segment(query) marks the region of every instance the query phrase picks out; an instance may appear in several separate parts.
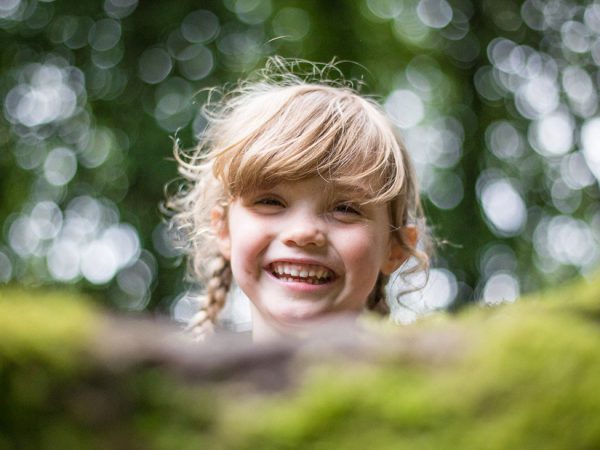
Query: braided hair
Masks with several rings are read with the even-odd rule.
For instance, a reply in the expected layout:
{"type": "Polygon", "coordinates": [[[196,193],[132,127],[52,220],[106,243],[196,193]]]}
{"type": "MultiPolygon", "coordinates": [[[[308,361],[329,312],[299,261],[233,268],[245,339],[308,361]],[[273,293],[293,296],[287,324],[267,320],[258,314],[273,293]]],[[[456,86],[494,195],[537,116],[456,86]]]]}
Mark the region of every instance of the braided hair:
{"type": "Polygon", "coordinates": [[[206,285],[206,290],[202,300],[202,307],[198,313],[191,319],[186,329],[192,333],[196,339],[203,340],[213,333],[213,326],[217,319],[219,312],[224,308],[227,295],[231,286],[232,278],[230,263],[222,255],[216,255],[209,264],[212,274],[206,285]]]}

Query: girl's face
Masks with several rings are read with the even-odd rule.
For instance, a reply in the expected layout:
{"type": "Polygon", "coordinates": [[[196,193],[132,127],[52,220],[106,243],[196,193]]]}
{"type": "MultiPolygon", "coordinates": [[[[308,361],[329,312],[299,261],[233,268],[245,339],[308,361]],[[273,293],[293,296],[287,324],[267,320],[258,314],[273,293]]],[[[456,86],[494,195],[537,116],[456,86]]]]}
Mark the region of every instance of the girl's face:
{"type": "Polygon", "coordinates": [[[225,222],[223,209],[215,208],[213,218],[223,256],[230,260],[234,279],[252,302],[255,332],[261,326],[287,330],[336,312],[358,312],[362,310],[380,272],[390,274],[403,262],[404,254],[398,242],[392,236],[387,205],[360,204],[361,196],[356,191],[342,190],[316,176],[302,181],[281,183],[271,188],[245,194],[230,203],[225,222]]]}

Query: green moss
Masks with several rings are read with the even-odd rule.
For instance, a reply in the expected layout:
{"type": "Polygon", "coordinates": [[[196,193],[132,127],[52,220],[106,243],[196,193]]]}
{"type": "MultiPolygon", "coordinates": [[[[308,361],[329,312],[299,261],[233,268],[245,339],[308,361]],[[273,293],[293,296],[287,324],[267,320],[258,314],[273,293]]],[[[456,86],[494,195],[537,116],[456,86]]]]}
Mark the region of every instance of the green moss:
{"type": "Polygon", "coordinates": [[[288,369],[296,375],[296,387],[276,394],[248,393],[245,387],[230,381],[215,384],[186,382],[164,368],[133,364],[116,371],[94,355],[92,343],[104,319],[82,299],[57,293],[44,296],[16,290],[4,291],[0,306],[0,390],[5,394],[0,401],[0,448],[93,448],[188,449],[205,448],[234,449],[365,449],[505,449],[509,448],[578,449],[600,449],[600,283],[583,281],[497,308],[473,308],[457,316],[434,316],[413,326],[390,331],[389,327],[374,327],[390,346],[380,355],[357,360],[344,356],[317,359],[299,356],[288,369]]]}
{"type": "MultiPolygon", "coordinates": [[[[475,308],[455,320],[428,320],[408,331],[426,334],[446,332],[460,334],[465,345],[460,355],[442,364],[425,364],[405,358],[389,359],[378,365],[351,363],[326,365],[308,374],[302,389],[297,394],[266,399],[259,405],[236,405],[224,420],[228,429],[235,429],[235,437],[228,440],[230,448],[383,448],[429,449],[484,448],[488,449],[529,448],[559,449],[570,448],[598,448],[600,444],[600,329],[598,321],[600,310],[600,287],[599,283],[581,282],[559,291],[496,308],[475,308]]],[[[396,334],[407,337],[404,330],[396,334]]]]}
{"type": "Polygon", "coordinates": [[[21,364],[35,361],[55,367],[67,367],[74,363],[75,354],[89,349],[92,340],[98,333],[98,329],[101,324],[100,316],[87,299],[79,295],[56,291],[52,292],[43,292],[39,290],[26,290],[13,288],[0,290],[0,366],[10,362],[21,364]]]}

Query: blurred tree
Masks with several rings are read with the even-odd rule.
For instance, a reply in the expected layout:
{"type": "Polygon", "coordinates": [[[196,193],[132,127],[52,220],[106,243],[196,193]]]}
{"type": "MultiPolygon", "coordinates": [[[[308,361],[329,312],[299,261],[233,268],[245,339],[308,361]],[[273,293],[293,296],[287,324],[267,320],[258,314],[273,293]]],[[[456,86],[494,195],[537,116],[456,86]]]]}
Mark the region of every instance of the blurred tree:
{"type": "Polygon", "coordinates": [[[493,304],[592,269],[600,260],[600,121],[598,117],[600,46],[600,3],[567,0],[510,2],[455,0],[270,1],[266,0],[181,1],[174,7],[134,0],[105,0],[101,2],[10,0],[0,3],[0,95],[4,111],[0,121],[0,219],[4,225],[0,248],[0,281],[33,284],[72,283],[123,309],[169,311],[185,291],[180,257],[168,243],[158,209],[166,182],[176,177],[175,165],[169,160],[173,137],[190,147],[205,123],[199,113],[199,89],[234,80],[263,64],[266,56],[277,54],[319,61],[350,60],[339,66],[348,77],[365,79],[365,93],[377,96],[404,137],[419,171],[426,210],[436,237],[450,244],[440,246],[431,279],[422,297],[407,299],[408,311],[462,304],[477,298],[493,304]]]}

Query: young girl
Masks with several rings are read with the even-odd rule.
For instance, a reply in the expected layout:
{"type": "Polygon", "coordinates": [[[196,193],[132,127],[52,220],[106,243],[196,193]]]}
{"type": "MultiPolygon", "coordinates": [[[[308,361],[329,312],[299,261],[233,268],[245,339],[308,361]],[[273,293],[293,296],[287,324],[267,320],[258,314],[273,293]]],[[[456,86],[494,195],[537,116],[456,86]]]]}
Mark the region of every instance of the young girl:
{"type": "Polygon", "coordinates": [[[186,181],[185,188],[166,203],[174,211],[173,224],[189,238],[188,253],[191,274],[205,286],[205,296],[201,310],[189,326],[199,335],[209,334],[226,302],[227,294],[234,281],[251,301],[254,339],[274,334],[294,334],[305,331],[314,323],[340,313],[358,314],[365,309],[387,314],[389,310],[385,289],[390,276],[412,256],[415,262],[406,271],[426,270],[428,263],[427,255],[417,249],[417,240],[426,236],[413,168],[406,150],[379,105],[359,95],[350,87],[324,79],[323,73],[335,67],[313,65],[312,82],[292,74],[288,65],[278,59],[271,59],[256,80],[242,82],[216,102],[210,98],[205,112],[208,124],[198,146],[190,154],[175,148],[180,172],[186,181]]]}

